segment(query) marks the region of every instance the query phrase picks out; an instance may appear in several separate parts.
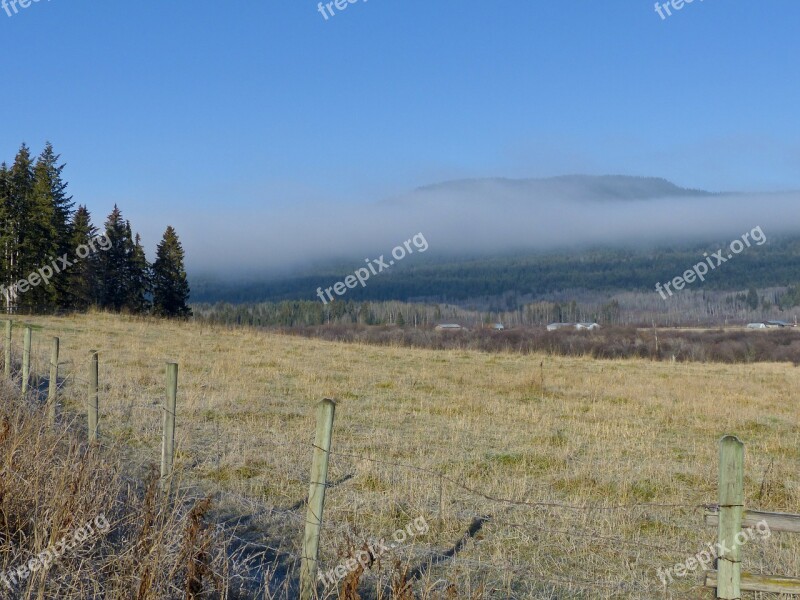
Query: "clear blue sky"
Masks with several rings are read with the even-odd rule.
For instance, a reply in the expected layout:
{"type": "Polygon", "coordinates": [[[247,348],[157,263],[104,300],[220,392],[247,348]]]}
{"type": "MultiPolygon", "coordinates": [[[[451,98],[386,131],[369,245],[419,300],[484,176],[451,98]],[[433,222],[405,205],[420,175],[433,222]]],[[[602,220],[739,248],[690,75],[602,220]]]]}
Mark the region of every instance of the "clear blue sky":
{"type": "Polygon", "coordinates": [[[360,0],[325,21],[314,0],[151,1],[41,0],[10,18],[0,9],[3,106],[0,157],[10,161],[22,140],[38,152],[48,138],[68,163],[67,177],[77,201],[88,204],[98,222],[118,201],[139,230],[163,229],[167,218],[180,229],[182,213],[226,206],[244,211],[308,201],[372,202],[442,179],[489,176],[528,177],[572,173],[658,175],[695,188],[754,190],[800,188],[800,36],[800,4],[795,0],[697,0],[662,21],[650,0],[492,0],[360,0]]]}

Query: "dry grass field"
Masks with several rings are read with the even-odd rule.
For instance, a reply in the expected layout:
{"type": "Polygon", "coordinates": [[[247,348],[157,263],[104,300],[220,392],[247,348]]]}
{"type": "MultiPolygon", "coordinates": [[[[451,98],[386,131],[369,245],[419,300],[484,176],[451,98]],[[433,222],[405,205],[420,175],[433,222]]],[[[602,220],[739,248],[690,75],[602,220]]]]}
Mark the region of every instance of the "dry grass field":
{"type": "MultiPolygon", "coordinates": [[[[83,427],[88,350],[100,351],[100,431],[104,443],[129,449],[131,468],[159,460],[165,361],[179,362],[177,465],[183,487],[214,494],[217,518],[237,524],[236,537],[260,544],[274,580],[262,597],[281,597],[281,583],[296,573],[305,509],[316,403],[325,396],[338,400],[320,559],[325,571],[343,562],[347,552],[369,540],[386,538],[422,516],[430,527],[361,576],[361,598],[412,598],[397,591],[407,578],[416,598],[488,598],[587,599],[712,598],[712,591],[700,587],[700,571],[663,586],[655,569],[673,567],[715,540],[717,530],[704,526],[702,504],[717,502],[718,441],[723,434],[735,434],[746,444],[745,487],[747,507],[800,513],[800,427],[797,408],[800,370],[787,364],[728,365],[577,358],[382,347],[336,343],[219,327],[97,314],[68,317],[34,317],[34,371],[45,374],[51,336],[60,336],[64,380],[62,421],[83,427]]],[[[767,540],[755,540],[743,548],[746,571],[800,576],[800,536],[777,533],[767,540]]],[[[19,358],[22,318],[14,329],[14,355],[19,358]]],[[[358,597],[329,586],[327,597],[358,597]]]]}

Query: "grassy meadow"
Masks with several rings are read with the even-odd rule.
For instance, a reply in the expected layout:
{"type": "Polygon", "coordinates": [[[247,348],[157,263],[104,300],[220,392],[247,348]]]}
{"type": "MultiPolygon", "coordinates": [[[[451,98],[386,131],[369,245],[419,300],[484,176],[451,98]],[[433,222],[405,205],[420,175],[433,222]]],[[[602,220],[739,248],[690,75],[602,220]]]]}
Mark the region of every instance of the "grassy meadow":
{"type": "MultiPolygon", "coordinates": [[[[800,513],[800,431],[797,408],[800,370],[788,364],[765,363],[737,365],[617,360],[367,346],[285,336],[253,330],[92,313],[67,317],[33,317],[15,320],[13,353],[17,361],[21,351],[23,322],[34,324],[33,369],[46,374],[51,336],[60,336],[63,385],[62,422],[83,428],[89,349],[100,351],[100,432],[104,443],[125,449],[131,472],[160,458],[164,361],[179,362],[176,464],[182,486],[214,496],[214,514],[238,539],[261,545],[271,581],[262,596],[278,598],[298,568],[317,401],[327,397],[338,401],[320,559],[326,572],[368,541],[388,537],[422,516],[430,527],[362,573],[322,592],[323,597],[364,598],[712,598],[712,591],[701,587],[699,570],[664,587],[655,571],[682,562],[716,540],[716,530],[703,525],[703,505],[717,500],[718,441],[723,434],[735,434],[746,444],[745,487],[747,507],[800,513]]],[[[743,548],[746,571],[800,576],[800,536],[777,533],[767,540],[754,540],[743,548]]]]}

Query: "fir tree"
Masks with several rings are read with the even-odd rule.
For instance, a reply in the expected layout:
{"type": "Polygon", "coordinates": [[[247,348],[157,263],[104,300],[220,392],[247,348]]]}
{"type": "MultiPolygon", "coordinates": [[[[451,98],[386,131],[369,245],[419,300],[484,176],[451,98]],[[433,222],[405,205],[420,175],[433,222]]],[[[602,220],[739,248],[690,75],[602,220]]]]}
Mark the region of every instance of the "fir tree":
{"type": "MultiPolygon", "coordinates": [[[[132,312],[139,314],[148,312],[150,305],[149,298],[151,294],[151,267],[147,261],[140,237],[137,232],[128,257],[128,298],[125,307],[132,312]]],[[[127,223],[127,235],[130,235],[130,224],[127,223]]]]}
{"type": "MultiPolygon", "coordinates": [[[[77,247],[72,245],[71,222],[74,204],[72,197],[67,195],[66,190],[68,184],[63,180],[62,174],[65,164],[59,164],[60,156],[55,153],[51,143],[47,142],[44,149],[38,158],[35,170],[36,183],[41,189],[41,193],[46,194],[52,207],[52,229],[55,236],[53,241],[55,247],[54,251],[57,256],[61,256],[65,253],[71,253],[77,247]]],[[[53,281],[56,303],[63,308],[68,307],[68,285],[67,278],[56,276],[53,281]]]]}
{"type": "Polygon", "coordinates": [[[156,259],[153,265],[153,308],[155,313],[161,316],[172,317],[183,317],[192,315],[187,304],[190,292],[184,265],[184,251],[173,227],[168,226],[157,248],[156,259]]]}
{"type": "Polygon", "coordinates": [[[32,287],[20,297],[19,307],[29,307],[33,311],[43,311],[55,306],[57,299],[56,282],[60,282],[61,289],[65,288],[65,282],[59,273],[55,273],[51,266],[56,256],[62,255],[61,248],[67,242],[59,239],[59,231],[66,231],[67,223],[59,223],[53,193],[58,184],[54,182],[50,165],[38,159],[33,170],[34,176],[33,187],[29,202],[26,206],[26,213],[22,216],[23,232],[22,258],[24,265],[22,277],[27,277],[38,270],[46,267],[51,270],[42,270],[39,284],[32,287]]]}
{"type": "MultiPolygon", "coordinates": [[[[11,278],[10,272],[11,224],[10,218],[11,202],[10,171],[7,164],[4,161],[0,166],[0,253],[2,253],[2,260],[0,260],[0,284],[7,286],[11,278]]],[[[3,304],[4,310],[8,310],[8,304],[5,296],[0,296],[0,300],[3,304]]]]}
{"type": "Polygon", "coordinates": [[[105,224],[105,234],[111,245],[109,249],[98,255],[98,279],[99,305],[103,308],[119,312],[128,302],[130,285],[129,266],[129,259],[132,243],[129,237],[130,231],[127,223],[123,220],[121,210],[115,205],[113,210],[108,217],[105,224]]]}
{"type": "Polygon", "coordinates": [[[50,220],[50,215],[40,203],[34,201],[34,169],[29,148],[24,143],[20,148],[8,175],[9,192],[7,218],[7,253],[8,267],[6,284],[10,290],[7,299],[7,310],[12,311],[19,307],[31,309],[36,308],[30,296],[25,297],[28,290],[26,284],[19,288],[14,285],[35,270],[47,256],[41,256],[41,243],[46,240],[37,239],[37,236],[51,234],[46,225],[50,220]]]}
{"type": "MultiPolygon", "coordinates": [[[[82,311],[99,302],[100,296],[98,273],[99,265],[99,257],[93,253],[85,258],[77,260],[69,267],[64,275],[66,282],[66,307],[82,311]]],[[[89,242],[97,235],[97,229],[92,225],[89,210],[84,206],[79,206],[73,217],[70,227],[71,235],[69,243],[70,247],[76,249],[82,245],[88,246],[89,242]]]]}
{"type": "Polygon", "coordinates": [[[751,310],[756,310],[758,307],[760,302],[757,290],[754,286],[750,286],[746,299],[746,301],[751,310]]]}

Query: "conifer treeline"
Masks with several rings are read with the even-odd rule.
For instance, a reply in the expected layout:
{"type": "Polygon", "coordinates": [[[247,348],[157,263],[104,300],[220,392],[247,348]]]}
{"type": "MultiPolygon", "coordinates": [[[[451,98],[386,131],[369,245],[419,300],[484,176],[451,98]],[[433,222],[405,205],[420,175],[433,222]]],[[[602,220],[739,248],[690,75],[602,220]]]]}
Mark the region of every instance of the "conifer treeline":
{"type": "Polygon", "coordinates": [[[55,310],[85,310],[93,306],[103,309],[141,314],[151,313],[163,316],[186,316],[191,314],[187,304],[189,291],[184,264],[184,253],[175,230],[171,226],[167,228],[157,248],[157,258],[152,265],[147,261],[140,236],[133,233],[130,222],[123,218],[121,210],[115,205],[101,232],[94,226],[86,206],[75,206],[62,176],[63,166],[49,141],[40,155],[34,159],[25,143],[20,148],[12,165],[0,164],[0,300],[6,312],[51,312],[55,310]]]}

